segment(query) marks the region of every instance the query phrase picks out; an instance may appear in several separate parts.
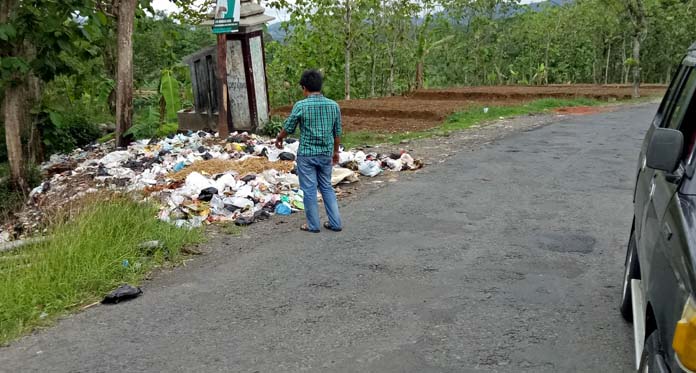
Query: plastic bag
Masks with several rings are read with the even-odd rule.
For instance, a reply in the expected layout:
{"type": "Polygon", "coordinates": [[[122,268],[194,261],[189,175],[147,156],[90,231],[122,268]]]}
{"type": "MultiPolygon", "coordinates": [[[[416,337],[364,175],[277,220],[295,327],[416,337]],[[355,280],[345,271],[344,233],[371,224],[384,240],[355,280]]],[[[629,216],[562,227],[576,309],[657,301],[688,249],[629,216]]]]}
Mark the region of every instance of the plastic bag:
{"type": "Polygon", "coordinates": [[[212,181],[204,176],[197,172],[193,172],[187,176],[185,182],[185,188],[191,193],[197,193],[202,190],[210,187],[214,187],[212,181]]]}
{"type": "Polygon", "coordinates": [[[279,203],[275,208],[275,212],[276,214],[286,216],[291,214],[292,212],[291,207],[286,203],[279,203]]]}
{"type": "Polygon", "coordinates": [[[250,208],[252,208],[254,205],[253,201],[250,200],[245,198],[239,197],[229,197],[224,199],[223,200],[224,203],[230,205],[237,207],[241,209],[250,208]]]}
{"type": "Polygon", "coordinates": [[[366,161],[359,165],[359,170],[360,174],[365,175],[363,176],[373,177],[377,175],[382,171],[380,167],[380,162],[374,161],[366,161]]]}
{"type": "Polygon", "coordinates": [[[202,189],[198,197],[198,200],[206,202],[210,202],[213,197],[213,196],[218,194],[218,190],[214,187],[208,187],[210,188],[202,189]]]}
{"type": "Polygon", "coordinates": [[[355,172],[349,169],[345,168],[335,167],[332,172],[331,182],[334,186],[344,181],[344,180],[350,182],[354,182],[358,181],[358,177],[356,176],[355,172]]]}
{"type": "Polygon", "coordinates": [[[362,163],[366,160],[366,156],[367,157],[365,153],[361,151],[357,151],[359,152],[356,152],[353,158],[357,163],[362,163]]]}
{"type": "Polygon", "coordinates": [[[349,152],[340,152],[339,155],[339,164],[344,164],[353,160],[354,160],[354,156],[353,153],[349,152]]]}
{"type": "Polygon", "coordinates": [[[253,189],[251,185],[244,185],[236,192],[234,196],[236,197],[247,198],[253,196],[253,189]]]}
{"type": "Polygon", "coordinates": [[[118,303],[122,301],[133,299],[139,296],[143,293],[141,289],[127,284],[124,284],[107,295],[105,297],[102,301],[103,304],[114,304],[118,303]]]}
{"type": "Polygon", "coordinates": [[[385,160],[388,168],[393,171],[401,171],[403,167],[401,160],[396,160],[389,158],[385,160]]]}
{"type": "Polygon", "coordinates": [[[126,161],[130,158],[130,152],[126,150],[121,151],[115,151],[108,154],[101,158],[99,162],[108,168],[117,167],[122,163],[126,161]]]}
{"type": "Polygon", "coordinates": [[[296,158],[294,154],[289,152],[283,152],[279,154],[279,158],[280,160],[289,161],[294,161],[296,158]]]}

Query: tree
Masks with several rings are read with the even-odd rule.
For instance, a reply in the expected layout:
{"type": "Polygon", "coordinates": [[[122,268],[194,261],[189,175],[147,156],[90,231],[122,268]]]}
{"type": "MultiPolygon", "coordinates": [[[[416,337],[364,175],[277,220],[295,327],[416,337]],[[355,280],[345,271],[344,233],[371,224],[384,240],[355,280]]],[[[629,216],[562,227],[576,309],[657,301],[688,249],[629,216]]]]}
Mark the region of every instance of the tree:
{"type": "Polygon", "coordinates": [[[645,8],[642,0],[625,0],[625,2],[633,28],[632,33],[633,44],[632,53],[632,72],[633,79],[632,83],[633,87],[633,91],[632,96],[635,98],[640,97],[639,88],[641,81],[641,64],[640,60],[641,48],[641,44],[645,38],[648,32],[647,27],[645,8]]]}
{"type": "Polygon", "coordinates": [[[132,126],[133,116],[133,32],[137,0],[120,0],[118,7],[118,25],[117,40],[118,50],[117,57],[118,62],[116,76],[116,132],[117,146],[126,146],[130,140],[125,136],[126,131],[132,126]]]}
{"type": "Polygon", "coordinates": [[[0,5],[0,54],[2,60],[0,66],[0,92],[3,97],[3,116],[5,127],[5,139],[7,146],[12,182],[19,189],[24,190],[28,187],[25,175],[26,156],[22,146],[21,132],[25,129],[36,136],[31,119],[30,110],[39,94],[39,81],[44,82],[51,80],[55,75],[70,70],[69,58],[95,53],[95,47],[85,40],[90,34],[94,34],[99,27],[99,19],[94,12],[93,4],[88,0],[67,0],[58,2],[49,0],[36,0],[29,6],[24,6],[20,0],[1,0],[0,5]]]}
{"type": "MultiPolygon", "coordinates": [[[[3,121],[5,125],[5,138],[7,149],[8,160],[10,165],[10,173],[11,181],[15,186],[21,190],[27,190],[27,184],[24,175],[24,166],[20,133],[22,119],[26,106],[24,102],[24,93],[26,90],[26,80],[22,79],[21,75],[27,68],[19,58],[24,52],[20,45],[15,45],[11,53],[13,56],[11,61],[15,64],[14,71],[4,71],[4,73],[10,75],[4,90],[3,111],[3,121]]],[[[18,0],[3,0],[0,4],[0,24],[2,24],[5,35],[16,32],[5,25],[7,25],[13,13],[17,11],[18,0]]]]}

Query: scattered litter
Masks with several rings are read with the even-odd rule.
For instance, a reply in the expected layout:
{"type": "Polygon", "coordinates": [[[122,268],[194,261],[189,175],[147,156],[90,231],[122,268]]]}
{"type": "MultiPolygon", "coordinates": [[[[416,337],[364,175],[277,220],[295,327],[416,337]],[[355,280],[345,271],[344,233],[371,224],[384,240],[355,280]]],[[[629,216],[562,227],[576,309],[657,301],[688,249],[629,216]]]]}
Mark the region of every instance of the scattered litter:
{"type": "Polygon", "coordinates": [[[275,213],[279,215],[290,215],[292,212],[291,207],[286,203],[279,203],[275,208],[275,213]]]}
{"type": "Polygon", "coordinates": [[[107,295],[102,301],[103,304],[114,304],[135,298],[139,296],[143,293],[141,289],[127,284],[123,284],[118,288],[107,295]]]}
{"type": "MultiPolygon", "coordinates": [[[[221,139],[215,134],[189,131],[157,140],[142,140],[134,142],[124,150],[114,150],[114,141],[78,149],[67,155],[53,155],[41,168],[46,179],[40,186],[32,190],[23,210],[16,214],[17,220],[0,228],[0,245],[26,237],[42,232],[51,213],[68,207],[93,193],[127,193],[135,198],[160,203],[159,219],[179,227],[194,228],[210,223],[225,222],[246,225],[267,219],[273,214],[287,215],[304,210],[303,198],[295,170],[295,163],[299,142],[289,139],[283,149],[275,148],[274,141],[245,133],[234,133],[226,139],[221,139]]],[[[373,177],[385,171],[416,170],[424,165],[404,151],[391,154],[378,154],[369,146],[364,150],[346,151],[342,149],[339,155],[339,166],[334,167],[331,181],[333,186],[359,181],[358,174],[373,177]]],[[[155,241],[141,244],[140,249],[146,251],[155,250],[163,246],[155,241]]]]}
{"type": "Polygon", "coordinates": [[[138,244],[138,249],[148,252],[151,252],[155,250],[164,248],[164,244],[160,241],[158,240],[154,240],[152,241],[148,241],[144,242],[139,245],[138,244]]]}
{"type": "Polygon", "coordinates": [[[364,161],[359,167],[359,171],[362,175],[370,177],[372,177],[376,176],[382,172],[382,170],[380,166],[380,163],[376,161],[364,161]]]}

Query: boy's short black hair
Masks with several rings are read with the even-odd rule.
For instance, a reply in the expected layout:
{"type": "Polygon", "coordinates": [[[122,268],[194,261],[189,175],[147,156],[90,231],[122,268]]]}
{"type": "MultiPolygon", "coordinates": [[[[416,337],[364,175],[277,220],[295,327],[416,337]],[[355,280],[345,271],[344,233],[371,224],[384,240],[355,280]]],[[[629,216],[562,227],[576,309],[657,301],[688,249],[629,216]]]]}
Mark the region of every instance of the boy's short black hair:
{"type": "Polygon", "coordinates": [[[311,92],[320,92],[322,88],[323,83],[323,79],[322,75],[318,70],[314,69],[305,70],[302,75],[300,81],[300,85],[304,87],[311,92]]]}

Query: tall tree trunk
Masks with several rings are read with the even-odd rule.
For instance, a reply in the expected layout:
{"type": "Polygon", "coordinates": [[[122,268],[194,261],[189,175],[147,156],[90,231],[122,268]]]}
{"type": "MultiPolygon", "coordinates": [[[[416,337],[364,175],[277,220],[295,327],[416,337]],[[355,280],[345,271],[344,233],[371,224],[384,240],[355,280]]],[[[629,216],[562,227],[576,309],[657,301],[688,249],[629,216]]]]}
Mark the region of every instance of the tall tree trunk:
{"type": "Polygon", "coordinates": [[[423,88],[424,84],[424,62],[422,59],[417,62],[416,67],[416,84],[415,89],[418,90],[423,88]]]}
{"type": "MultiPolygon", "coordinates": [[[[25,176],[25,169],[21,137],[22,122],[25,118],[26,104],[24,95],[27,90],[26,82],[26,78],[22,77],[18,84],[7,85],[5,89],[2,110],[2,116],[5,128],[5,139],[8,156],[8,161],[10,168],[10,178],[13,185],[19,190],[27,191],[28,187],[25,176]]],[[[4,24],[8,22],[12,13],[16,8],[17,4],[17,0],[2,0],[0,3],[0,24],[4,24]]],[[[19,48],[10,52],[15,56],[21,56],[23,51],[19,48]]]]}
{"type": "Polygon", "coordinates": [[[118,10],[118,25],[117,32],[118,58],[117,73],[116,102],[116,132],[117,146],[121,147],[127,145],[129,141],[124,134],[132,126],[133,112],[133,42],[132,38],[134,25],[135,11],[137,4],[137,0],[120,0],[118,10]]]}
{"type": "Polygon", "coordinates": [[[633,27],[633,51],[632,55],[633,61],[633,66],[632,73],[633,79],[632,83],[633,87],[632,97],[636,98],[640,97],[639,89],[641,78],[641,65],[640,60],[641,44],[647,33],[647,27],[645,10],[643,0],[628,0],[626,3],[628,12],[630,16],[633,27]]]}
{"type": "Polygon", "coordinates": [[[377,55],[376,57],[377,52],[373,50],[373,53],[371,57],[371,78],[370,95],[371,97],[375,97],[376,72],[376,63],[377,55]]]}
{"type": "Polygon", "coordinates": [[[622,70],[620,79],[623,85],[627,84],[628,78],[628,69],[626,63],[627,58],[626,53],[626,38],[625,33],[622,38],[622,70]]]}
{"type": "Polygon", "coordinates": [[[351,61],[351,49],[352,45],[351,22],[351,0],[345,0],[345,12],[346,10],[345,19],[346,26],[345,43],[345,58],[344,71],[345,93],[345,100],[350,100],[350,93],[351,73],[350,69],[351,61]]]}
{"type": "Polygon", "coordinates": [[[3,119],[5,126],[5,138],[7,149],[11,180],[13,185],[19,189],[25,191],[29,188],[25,178],[25,170],[23,153],[21,141],[21,135],[22,121],[25,117],[24,113],[26,103],[24,94],[26,90],[26,84],[23,83],[19,85],[6,87],[4,94],[3,111],[3,119]]]}
{"type": "Polygon", "coordinates": [[[392,45],[389,50],[389,66],[388,88],[388,92],[390,96],[394,96],[394,80],[395,60],[395,56],[394,58],[396,40],[395,39],[392,45]]]}
{"type": "Polygon", "coordinates": [[[607,51],[606,65],[605,72],[605,76],[604,83],[605,85],[608,84],[610,58],[611,54],[611,43],[609,43],[607,51]]]}
{"type": "Polygon", "coordinates": [[[632,98],[637,98],[641,96],[639,91],[641,76],[640,55],[641,41],[640,34],[636,33],[633,38],[633,55],[634,63],[632,71],[632,98]]]}

